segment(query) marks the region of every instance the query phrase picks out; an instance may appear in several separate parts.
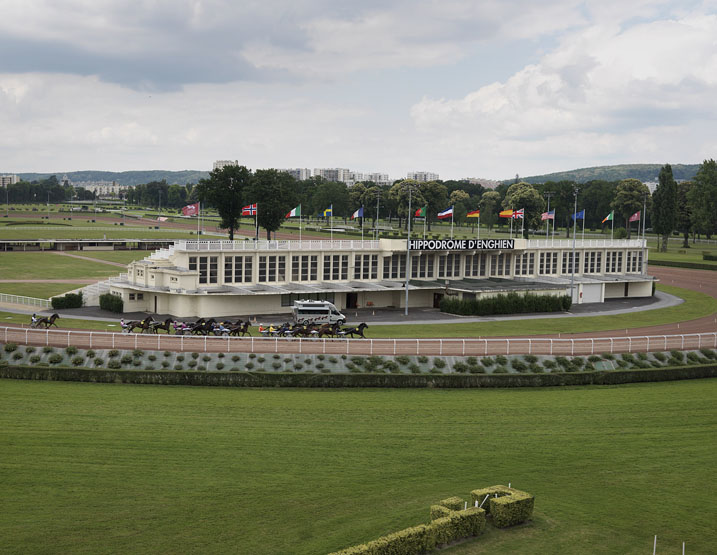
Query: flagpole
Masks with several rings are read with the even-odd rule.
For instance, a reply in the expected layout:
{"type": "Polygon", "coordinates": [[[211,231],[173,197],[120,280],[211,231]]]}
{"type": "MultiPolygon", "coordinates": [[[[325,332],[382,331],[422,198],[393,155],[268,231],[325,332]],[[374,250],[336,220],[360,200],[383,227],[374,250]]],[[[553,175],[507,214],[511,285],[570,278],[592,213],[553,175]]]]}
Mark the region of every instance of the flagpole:
{"type": "Polygon", "coordinates": [[[364,208],[362,204],[361,211],[361,231],[362,243],[364,239],[364,218],[363,213],[364,215],[364,208]]]}
{"type": "Polygon", "coordinates": [[[613,241],[614,229],[614,211],[610,214],[612,215],[611,222],[611,241],[613,241]]]}
{"type": "Polygon", "coordinates": [[[329,211],[329,218],[330,236],[330,240],[333,241],[333,227],[331,222],[332,220],[332,211],[333,213],[332,206],[333,206],[331,203],[329,211]]]}
{"type": "Polygon", "coordinates": [[[301,205],[299,205],[299,213],[300,221],[299,238],[300,243],[302,239],[302,222],[301,205]]]}
{"type": "Polygon", "coordinates": [[[477,234],[477,239],[480,239],[480,213],[478,217],[477,234]]]}
{"type": "Polygon", "coordinates": [[[424,215],[424,223],[423,238],[425,241],[426,237],[426,230],[427,214],[427,210],[426,213],[424,215]]]}
{"type": "Polygon", "coordinates": [[[585,213],[583,208],[583,223],[582,236],[582,240],[584,244],[584,240],[585,222],[585,213]]]}
{"type": "Polygon", "coordinates": [[[255,215],[255,240],[258,241],[259,232],[258,223],[258,203],[259,205],[258,201],[256,204],[255,215]]]}
{"type": "Polygon", "coordinates": [[[525,237],[524,236],[524,227],[525,215],[523,212],[523,216],[521,219],[521,238],[525,237]]]}
{"type": "Polygon", "coordinates": [[[197,218],[197,234],[199,237],[199,226],[201,210],[201,202],[198,203],[198,208],[196,216],[197,218]]]}
{"type": "Polygon", "coordinates": [[[514,215],[514,211],[512,206],[511,207],[510,227],[510,237],[512,240],[512,231],[514,215]]]}
{"type": "Polygon", "coordinates": [[[453,235],[454,217],[454,211],[452,206],[451,217],[451,233],[450,238],[453,239],[453,235]]]}

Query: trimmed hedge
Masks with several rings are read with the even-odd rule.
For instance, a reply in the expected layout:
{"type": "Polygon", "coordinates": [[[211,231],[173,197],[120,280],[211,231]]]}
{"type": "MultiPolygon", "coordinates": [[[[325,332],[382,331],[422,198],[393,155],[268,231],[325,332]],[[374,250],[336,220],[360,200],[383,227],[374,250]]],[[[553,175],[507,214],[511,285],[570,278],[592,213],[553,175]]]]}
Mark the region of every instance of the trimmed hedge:
{"type": "Polygon", "coordinates": [[[430,505],[430,517],[431,521],[432,521],[448,516],[452,511],[446,507],[441,505],[430,505]]]}
{"type": "Polygon", "coordinates": [[[75,368],[51,368],[11,365],[0,370],[0,378],[75,381],[81,382],[211,386],[244,387],[309,387],[332,388],[364,387],[401,388],[467,388],[490,387],[496,388],[574,386],[583,385],[613,385],[629,383],[668,381],[717,377],[717,363],[701,365],[627,370],[529,374],[356,374],[273,373],[255,372],[228,373],[224,372],[186,372],[134,370],[114,370],[75,368]]]}
{"type": "Polygon", "coordinates": [[[99,305],[101,309],[109,311],[116,313],[123,313],[123,300],[120,296],[109,293],[106,293],[99,296],[99,305]]]}
{"type": "Polygon", "coordinates": [[[463,315],[473,315],[484,316],[496,314],[536,313],[566,311],[570,309],[572,302],[570,296],[546,295],[539,295],[528,293],[522,295],[512,292],[504,295],[500,294],[493,297],[479,299],[461,299],[445,296],[440,303],[440,311],[449,313],[463,315]]]}
{"type": "Polygon", "coordinates": [[[717,265],[711,264],[704,264],[696,262],[671,261],[669,260],[655,260],[649,259],[649,265],[662,266],[674,267],[678,267],[690,269],[697,269],[717,271],[717,265]]]}
{"type": "Polygon", "coordinates": [[[471,491],[471,497],[474,503],[483,504],[483,508],[491,515],[495,526],[501,528],[518,524],[528,520],[532,515],[534,504],[534,497],[526,492],[500,485],[471,491]],[[488,503],[483,502],[488,494],[488,503]]]}
{"type": "Polygon", "coordinates": [[[440,501],[439,504],[440,505],[454,511],[464,510],[465,501],[459,497],[455,496],[440,501]]]}
{"type": "Polygon", "coordinates": [[[703,260],[708,261],[717,261],[717,255],[708,253],[704,253],[703,256],[703,260]]]}
{"type": "Polygon", "coordinates": [[[61,297],[52,297],[51,302],[53,309],[58,309],[81,308],[83,305],[83,301],[82,292],[77,293],[68,293],[61,297]]]}

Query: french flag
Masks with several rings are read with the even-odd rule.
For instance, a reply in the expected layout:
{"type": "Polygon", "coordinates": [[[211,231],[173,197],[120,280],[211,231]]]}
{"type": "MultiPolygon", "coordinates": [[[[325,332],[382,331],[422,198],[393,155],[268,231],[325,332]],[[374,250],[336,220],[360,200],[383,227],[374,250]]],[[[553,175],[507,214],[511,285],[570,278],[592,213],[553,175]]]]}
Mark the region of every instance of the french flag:
{"type": "Polygon", "coordinates": [[[437,217],[440,219],[445,219],[454,217],[453,216],[453,212],[454,208],[453,206],[439,213],[438,213],[437,217]]]}

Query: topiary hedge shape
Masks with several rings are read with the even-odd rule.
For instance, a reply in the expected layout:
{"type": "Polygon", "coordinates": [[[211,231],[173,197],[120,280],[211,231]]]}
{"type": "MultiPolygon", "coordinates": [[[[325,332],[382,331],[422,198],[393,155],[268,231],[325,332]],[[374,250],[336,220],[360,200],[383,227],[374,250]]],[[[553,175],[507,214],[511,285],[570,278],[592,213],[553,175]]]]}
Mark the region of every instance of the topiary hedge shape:
{"type": "Polygon", "coordinates": [[[501,485],[486,488],[471,491],[471,497],[474,503],[481,505],[492,517],[494,526],[501,528],[521,523],[530,518],[534,507],[534,496],[526,492],[501,485]]]}

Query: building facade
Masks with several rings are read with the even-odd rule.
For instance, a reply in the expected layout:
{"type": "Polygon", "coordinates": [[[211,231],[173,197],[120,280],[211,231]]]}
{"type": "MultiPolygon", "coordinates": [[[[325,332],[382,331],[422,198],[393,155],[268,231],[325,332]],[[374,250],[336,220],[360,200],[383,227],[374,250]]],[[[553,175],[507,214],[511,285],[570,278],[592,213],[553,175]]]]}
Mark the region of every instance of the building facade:
{"type": "Polygon", "coordinates": [[[12,174],[10,175],[4,175],[0,176],[0,187],[6,187],[9,185],[15,184],[19,183],[20,179],[17,175],[12,174]]]}
{"type": "Polygon", "coordinates": [[[413,180],[419,182],[426,182],[435,181],[439,179],[439,174],[430,172],[420,171],[416,171],[412,172],[407,172],[407,179],[413,180]]]}
{"type": "Polygon", "coordinates": [[[301,299],[327,299],[341,309],[373,307],[405,307],[405,285],[409,285],[408,307],[437,307],[442,297],[448,295],[472,299],[510,292],[552,295],[572,295],[575,303],[600,302],[613,298],[651,296],[653,279],[646,274],[647,252],[644,240],[612,240],[576,241],[574,264],[572,240],[487,239],[453,240],[412,240],[408,260],[406,240],[381,239],[376,241],[178,241],[171,247],[153,253],[150,257],[129,264],[126,280],[112,283],[110,292],[123,298],[125,311],[144,311],[184,317],[214,317],[288,313],[294,301],[301,299]]]}

